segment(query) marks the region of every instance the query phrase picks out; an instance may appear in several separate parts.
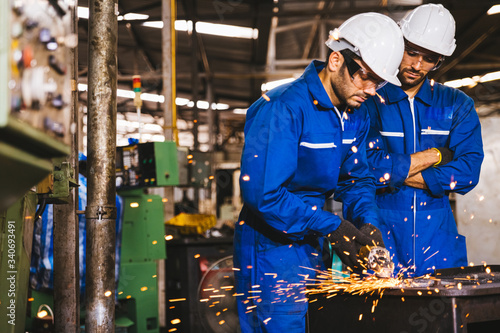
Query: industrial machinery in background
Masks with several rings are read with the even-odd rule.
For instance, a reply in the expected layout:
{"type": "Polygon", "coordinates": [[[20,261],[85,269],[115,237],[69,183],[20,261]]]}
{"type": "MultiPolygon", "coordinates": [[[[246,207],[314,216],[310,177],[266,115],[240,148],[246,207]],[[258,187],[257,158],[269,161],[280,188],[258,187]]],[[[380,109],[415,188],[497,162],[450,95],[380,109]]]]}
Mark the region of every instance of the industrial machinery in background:
{"type": "Polygon", "coordinates": [[[175,142],[151,142],[149,143],[139,143],[117,148],[116,161],[117,191],[124,201],[124,216],[123,221],[120,272],[118,288],[118,304],[116,314],[116,326],[124,328],[130,333],[160,332],[159,316],[159,298],[157,260],[166,259],[164,200],[162,196],[148,193],[147,189],[153,187],[175,186],[179,184],[179,171],[177,147],[175,142]]]}
{"type": "Polygon", "coordinates": [[[180,175],[180,183],[176,190],[183,193],[182,200],[176,203],[176,216],[166,221],[167,245],[168,258],[165,260],[166,316],[167,331],[190,333],[237,332],[239,323],[236,312],[236,297],[229,297],[225,299],[210,297],[211,291],[218,290],[229,295],[234,294],[234,275],[232,269],[233,231],[217,225],[215,193],[219,194],[219,185],[232,188],[233,173],[216,174],[214,165],[213,154],[209,152],[190,151],[181,147],[179,151],[180,175]],[[186,193],[195,194],[188,197],[186,193]]]}
{"type": "Polygon", "coordinates": [[[211,265],[204,274],[199,284],[197,292],[199,297],[198,308],[199,317],[204,328],[207,332],[230,333],[235,333],[239,332],[239,319],[237,309],[237,298],[235,295],[235,280],[233,266],[233,256],[232,255],[220,259],[211,265]]]}
{"type": "Polygon", "coordinates": [[[230,333],[237,332],[239,324],[236,311],[236,297],[227,297],[223,299],[215,296],[234,294],[234,274],[232,268],[232,261],[233,245],[232,238],[226,237],[216,238],[186,237],[167,239],[168,255],[165,268],[166,273],[167,319],[167,330],[188,333],[208,333],[219,332],[230,333]],[[213,290],[219,290],[220,294],[214,294],[213,290]]]}
{"type": "Polygon", "coordinates": [[[75,47],[77,42],[76,35],[71,34],[71,17],[68,4],[63,1],[50,1],[21,0],[17,1],[3,1],[0,5],[0,18],[6,28],[0,32],[0,182],[0,210],[7,208],[41,180],[52,170],[51,158],[69,155],[71,135],[70,113],[71,83],[68,69],[69,57],[69,48],[75,47]]]}
{"type": "Polygon", "coordinates": [[[116,175],[117,179],[116,184],[117,190],[125,190],[148,187],[173,186],[179,184],[179,169],[177,153],[177,147],[175,142],[148,142],[150,143],[134,144],[129,146],[117,147],[116,162],[116,175]]]}
{"type": "Polygon", "coordinates": [[[159,308],[158,303],[159,299],[157,261],[166,258],[163,205],[162,196],[145,194],[142,189],[118,192],[124,201],[124,208],[122,238],[120,272],[118,287],[118,306],[116,312],[116,327],[126,327],[128,333],[159,332],[159,308]]]}
{"type": "MultiPolygon", "coordinates": [[[[16,0],[0,2],[0,21],[3,25],[0,35],[0,234],[0,277],[3,281],[0,285],[0,332],[24,332],[33,224],[36,215],[37,193],[32,188],[55,169],[54,177],[59,179],[62,173],[69,175],[70,171],[55,159],[69,155],[71,139],[71,92],[72,86],[69,73],[70,51],[77,43],[77,37],[72,31],[70,10],[74,3],[69,1],[16,0]]],[[[47,198],[55,193],[47,191],[47,198]]],[[[56,185],[55,192],[62,190],[56,185]]]]}

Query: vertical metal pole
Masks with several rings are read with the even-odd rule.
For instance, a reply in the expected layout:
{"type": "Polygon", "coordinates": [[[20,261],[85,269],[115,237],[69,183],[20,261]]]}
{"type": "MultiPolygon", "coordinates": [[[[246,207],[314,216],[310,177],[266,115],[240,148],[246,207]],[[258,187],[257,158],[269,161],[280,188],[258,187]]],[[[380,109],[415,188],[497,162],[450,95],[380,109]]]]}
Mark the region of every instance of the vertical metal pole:
{"type": "Polygon", "coordinates": [[[165,141],[169,141],[173,140],[178,142],[176,127],[176,107],[175,100],[176,92],[175,69],[175,21],[176,11],[175,0],[162,0],[162,19],[164,24],[162,31],[162,67],[164,94],[164,131],[165,141]]]}
{"type": "MultiPolygon", "coordinates": [[[[163,23],[162,36],[162,65],[164,104],[164,133],[165,141],[169,141],[173,140],[179,145],[178,134],[176,123],[177,118],[175,101],[176,93],[176,65],[175,61],[176,57],[175,40],[176,0],[162,0],[162,19],[163,23]]],[[[165,264],[165,260],[160,260],[158,264],[159,315],[160,328],[166,326],[166,288],[165,283],[166,279],[165,264]]],[[[164,187],[164,194],[164,217],[167,221],[174,216],[174,187],[164,187]]]]}
{"type": "MultiPolygon", "coordinates": [[[[192,99],[194,103],[193,109],[193,126],[192,130],[194,139],[193,148],[194,152],[199,150],[198,126],[199,124],[199,111],[198,107],[199,83],[198,57],[199,51],[199,43],[196,29],[197,17],[196,9],[197,7],[197,0],[188,1],[190,9],[191,9],[190,13],[192,17],[193,31],[192,29],[191,41],[192,45],[191,50],[191,77],[192,85],[192,99]]],[[[195,207],[197,211],[199,211],[200,193],[200,188],[196,187],[194,189],[194,197],[195,207]]]]}
{"type": "MultiPolygon", "coordinates": [[[[215,134],[215,130],[214,121],[216,111],[214,112],[212,105],[215,103],[214,98],[213,87],[211,78],[208,78],[206,86],[206,97],[209,104],[207,111],[208,134],[209,138],[208,144],[209,146],[209,154],[210,171],[209,175],[215,177],[216,170],[215,134]]],[[[216,196],[217,189],[216,182],[215,178],[211,182],[210,186],[207,190],[208,199],[210,199],[210,210],[205,213],[210,214],[217,215],[217,194],[216,196]]]]}
{"type": "Polygon", "coordinates": [[[215,112],[212,106],[215,102],[214,99],[213,86],[211,78],[208,78],[206,85],[206,98],[209,105],[207,111],[208,136],[209,138],[208,144],[210,152],[214,152],[215,142],[215,137],[214,116],[215,112]]]}
{"type": "Polygon", "coordinates": [[[117,42],[118,38],[117,11],[117,0],[94,0],[89,2],[89,58],[88,109],[88,189],[86,213],[87,227],[86,260],[86,331],[107,333],[114,332],[115,298],[115,232],[116,207],[115,202],[116,188],[115,184],[116,144],[116,119],[117,105],[116,100],[117,78],[117,42]]]}
{"type": "Polygon", "coordinates": [[[320,50],[319,55],[320,59],[324,61],[324,59],[326,59],[327,52],[327,48],[325,42],[327,39],[326,28],[325,21],[321,21],[319,25],[319,46],[320,50]]]}
{"type": "MultiPolygon", "coordinates": [[[[196,35],[195,29],[193,27],[192,46],[191,54],[192,58],[192,63],[191,67],[192,73],[192,97],[194,104],[192,109],[193,111],[193,132],[194,142],[193,147],[195,151],[199,149],[198,130],[199,113],[198,104],[198,90],[199,86],[198,81],[199,81],[198,74],[198,56],[197,58],[198,50],[198,41],[196,35]]],[[[196,24],[193,22],[193,26],[196,24]]]]}
{"type": "MultiPolygon", "coordinates": [[[[68,204],[54,206],[54,285],[59,287],[54,288],[54,321],[56,333],[79,333],[80,321],[80,308],[79,259],[79,225],[76,213],[78,206],[78,188],[71,190],[68,204]]],[[[72,139],[71,153],[67,161],[74,167],[75,177],[78,180],[78,123],[79,119],[78,110],[78,90],[77,86],[78,74],[78,46],[70,49],[71,67],[71,119],[72,127],[76,129],[72,139]]],[[[76,6],[71,10],[72,26],[72,32],[76,34],[78,25],[78,18],[76,14],[76,6]]]]}
{"type": "Polygon", "coordinates": [[[268,47],[267,59],[266,70],[267,72],[272,73],[276,70],[276,31],[278,24],[278,18],[277,16],[273,16],[271,21],[270,36],[269,34],[268,47]]]}

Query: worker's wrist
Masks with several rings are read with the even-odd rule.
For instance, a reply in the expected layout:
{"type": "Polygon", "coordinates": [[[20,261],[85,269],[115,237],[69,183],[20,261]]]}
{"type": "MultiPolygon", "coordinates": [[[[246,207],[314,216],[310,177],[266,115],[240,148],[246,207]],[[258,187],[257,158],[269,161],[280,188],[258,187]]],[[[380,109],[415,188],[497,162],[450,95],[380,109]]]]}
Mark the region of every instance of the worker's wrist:
{"type": "Polygon", "coordinates": [[[438,156],[438,161],[436,163],[435,162],[433,166],[435,167],[439,165],[441,163],[442,159],[442,155],[440,151],[438,150],[440,149],[435,148],[431,148],[431,149],[436,151],[438,156]]]}

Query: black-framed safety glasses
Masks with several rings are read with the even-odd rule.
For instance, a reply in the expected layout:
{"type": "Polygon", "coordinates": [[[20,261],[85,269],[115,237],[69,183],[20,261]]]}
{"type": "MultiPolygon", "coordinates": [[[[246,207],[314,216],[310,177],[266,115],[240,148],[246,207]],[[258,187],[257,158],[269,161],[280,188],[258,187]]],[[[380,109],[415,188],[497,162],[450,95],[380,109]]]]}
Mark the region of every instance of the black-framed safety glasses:
{"type": "Polygon", "coordinates": [[[347,50],[342,50],[339,52],[343,55],[347,70],[355,86],[362,90],[367,89],[374,88],[376,90],[381,88],[388,82],[377,78],[374,73],[369,72],[353,59],[352,59],[347,50]]]}

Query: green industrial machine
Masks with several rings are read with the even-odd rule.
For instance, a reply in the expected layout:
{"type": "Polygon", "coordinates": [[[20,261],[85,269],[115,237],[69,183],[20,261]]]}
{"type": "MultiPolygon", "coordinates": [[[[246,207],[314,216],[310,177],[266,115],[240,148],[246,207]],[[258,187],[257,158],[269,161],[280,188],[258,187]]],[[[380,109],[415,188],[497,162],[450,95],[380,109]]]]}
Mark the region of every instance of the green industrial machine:
{"type": "Polygon", "coordinates": [[[167,142],[151,142],[121,147],[117,147],[116,160],[116,166],[117,188],[119,190],[149,187],[172,186],[179,185],[179,169],[177,153],[177,147],[175,142],[165,141],[167,142]]]}
{"type": "Polygon", "coordinates": [[[118,193],[124,200],[124,206],[122,234],[120,272],[118,291],[119,305],[116,312],[116,327],[127,327],[127,333],[139,333],[160,332],[159,320],[157,260],[166,259],[164,204],[162,196],[146,194],[148,187],[172,186],[179,184],[179,173],[177,149],[175,142],[151,142],[117,148],[117,185],[118,193]]]}
{"type": "Polygon", "coordinates": [[[70,48],[76,46],[76,42],[72,42],[70,6],[69,2],[36,0],[0,0],[0,21],[3,27],[0,31],[0,228],[1,232],[0,245],[0,315],[0,333],[24,332],[33,228],[38,194],[31,189],[54,170],[53,158],[61,158],[69,154],[72,137],[71,130],[71,84],[69,68],[70,58],[70,48]]]}
{"type": "Polygon", "coordinates": [[[56,2],[19,0],[19,1],[0,1],[0,21],[5,25],[0,34],[0,210],[6,209],[46,176],[52,169],[51,158],[69,155],[72,135],[70,129],[71,83],[68,69],[71,26],[71,20],[68,6],[56,2]],[[54,9],[59,14],[54,16],[54,9]]]}
{"type": "Polygon", "coordinates": [[[166,258],[163,205],[162,196],[145,194],[141,188],[136,190],[123,191],[118,194],[124,198],[124,214],[122,236],[120,271],[118,290],[119,307],[116,312],[116,326],[129,326],[126,332],[133,333],[159,332],[158,308],[157,261],[166,258]]]}
{"type": "Polygon", "coordinates": [[[0,331],[3,333],[20,333],[24,332],[24,326],[27,302],[28,300],[28,285],[31,251],[31,239],[33,231],[37,197],[34,192],[29,192],[4,211],[0,212],[0,282],[0,319],[0,331]]]}

